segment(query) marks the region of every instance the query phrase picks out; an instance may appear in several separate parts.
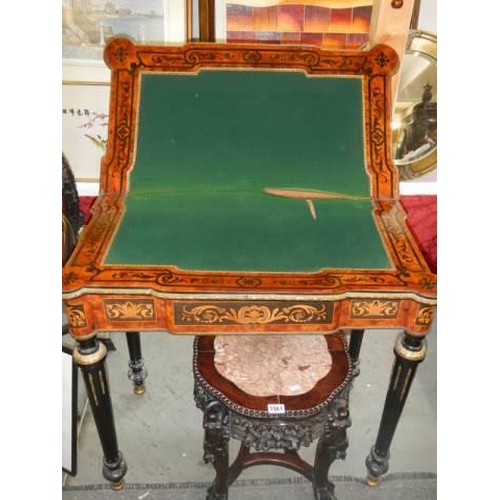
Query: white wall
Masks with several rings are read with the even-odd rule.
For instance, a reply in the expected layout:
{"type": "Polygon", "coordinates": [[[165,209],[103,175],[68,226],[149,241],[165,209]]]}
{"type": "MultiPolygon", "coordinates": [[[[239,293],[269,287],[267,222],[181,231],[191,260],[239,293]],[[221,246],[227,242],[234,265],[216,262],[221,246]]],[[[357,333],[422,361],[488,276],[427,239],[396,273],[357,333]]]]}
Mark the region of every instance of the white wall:
{"type": "Polygon", "coordinates": [[[418,28],[422,30],[430,32],[437,35],[437,0],[422,0],[421,3],[419,16],[418,23],[418,28]]]}

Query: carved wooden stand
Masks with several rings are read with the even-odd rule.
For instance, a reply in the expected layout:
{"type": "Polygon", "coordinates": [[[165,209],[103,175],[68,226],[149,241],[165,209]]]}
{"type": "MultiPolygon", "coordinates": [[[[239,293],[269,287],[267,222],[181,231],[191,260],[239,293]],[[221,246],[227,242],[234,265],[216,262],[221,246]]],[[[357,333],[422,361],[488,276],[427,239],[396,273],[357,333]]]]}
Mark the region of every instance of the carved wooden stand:
{"type": "Polygon", "coordinates": [[[349,416],[349,393],[351,389],[352,369],[350,362],[342,367],[334,365],[332,371],[344,371],[343,376],[327,376],[331,381],[328,394],[316,386],[309,392],[288,399],[303,400],[302,408],[289,411],[284,415],[272,415],[263,410],[256,409],[256,400],[261,399],[261,407],[266,408],[267,398],[252,397],[252,410],[230,400],[228,392],[234,391],[235,385],[228,391],[220,383],[221,377],[207,377],[211,372],[206,369],[208,362],[213,360],[214,352],[199,352],[197,337],[194,350],[194,396],[197,407],[204,412],[203,425],[205,431],[204,446],[204,461],[213,464],[217,475],[207,491],[207,500],[227,500],[229,487],[244,469],[258,465],[272,465],[285,467],[301,474],[313,483],[314,500],[335,500],[334,486],[328,479],[328,473],[333,460],[345,458],[348,442],[346,430],[351,424],[349,416]],[[318,438],[314,464],[310,464],[301,458],[298,452],[302,446],[308,446],[318,438]],[[228,448],[230,438],[238,439],[241,443],[238,455],[230,465],[228,448]]]}

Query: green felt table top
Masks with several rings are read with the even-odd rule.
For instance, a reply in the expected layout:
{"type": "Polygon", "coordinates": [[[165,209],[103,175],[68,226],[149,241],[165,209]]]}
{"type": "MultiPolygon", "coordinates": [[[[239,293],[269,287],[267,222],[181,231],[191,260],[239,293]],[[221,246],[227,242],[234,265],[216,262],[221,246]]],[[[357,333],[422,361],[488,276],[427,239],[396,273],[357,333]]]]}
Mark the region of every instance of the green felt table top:
{"type": "Polygon", "coordinates": [[[220,187],[239,189],[285,186],[322,189],[369,196],[369,184],[364,165],[362,99],[362,82],[360,78],[342,78],[310,77],[298,72],[234,71],[203,71],[197,75],[173,75],[147,74],[142,76],[136,160],[131,179],[130,192],[149,192],[158,190],[201,189],[220,187]]]}
{"type": "Polygon", "coordinates": [[[305,200],[276,197],[263,193],[228,192],[224,193],[191,193],[160,195],[128,196],[124,218],[106,259],[106,263],[148,265],[171,264],[185,270],[204,270],[285,272],[300,271],[311,272],[330,267],[343,268],[389,268],[389,261],[373,221],[371,201],[314,200],[316,220],[305,200]]]}
{"type": "Polygon", "coordinates": [[[374,222],[364,155],[362,80],[358,78],[308,77],[299,72],[243,71],[219,71],[203,71],[197,75],[172,75],[146,74],[141,77],[136,155],[125,201],[125,212],[105,259],[106,264],[141,265],[170,265],[187,270],[311,272],[326,268],[390,268],[390,261],[374,222]],[[341,195],[336,200],[330,193],[341,195]]]}

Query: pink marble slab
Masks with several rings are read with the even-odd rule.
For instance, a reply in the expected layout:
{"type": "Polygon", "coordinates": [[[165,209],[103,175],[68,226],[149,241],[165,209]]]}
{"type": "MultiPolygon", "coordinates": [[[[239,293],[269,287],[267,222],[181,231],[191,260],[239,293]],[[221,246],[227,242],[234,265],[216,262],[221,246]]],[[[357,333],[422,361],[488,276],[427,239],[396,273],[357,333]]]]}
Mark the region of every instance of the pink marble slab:
{"type": "Polygon", "coordinates": [[[332,365],[332,359],[325,337],[320,335],[225,335],[216,337],[214,341],[215,356],[214,361],[217,371],[249,395],[261,397],[277,395],[292,396],[306,393],[312,389],[318,381],[328,373],[332,365]]]}

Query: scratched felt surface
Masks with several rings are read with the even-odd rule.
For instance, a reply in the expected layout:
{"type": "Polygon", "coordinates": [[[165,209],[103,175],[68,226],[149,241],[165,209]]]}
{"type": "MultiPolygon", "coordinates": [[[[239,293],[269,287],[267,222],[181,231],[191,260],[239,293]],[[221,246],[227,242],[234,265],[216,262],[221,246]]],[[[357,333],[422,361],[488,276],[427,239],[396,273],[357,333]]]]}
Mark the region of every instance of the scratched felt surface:
{"type": "Polygon", "coordinates": [[[185,190],[229,188],[238,190],[256,187],[319,189],[354,195],[369,196],[369,183],[364,164],[362,98],[362,82],[360,78],[308,77],[301,72],[239,71],[204,71],[196,75],[144,74],[141,78],[136,160],[131,174],[130,193],[138,193],[165,190],[185,190]]]}
{"type": "Polygon", "coordinates": [[[284,198],[256,192],[194,193],[133,195],[127,198],[125,212],[116,235],[105,260],[106,264],[173,265],[185,270],[288,272],[312,272],[325,268],[367,268],[388,269],[390,264],[373,220],[371,200],[314,200],[316,219],[314,219],[305,200],[284,198]]]}

